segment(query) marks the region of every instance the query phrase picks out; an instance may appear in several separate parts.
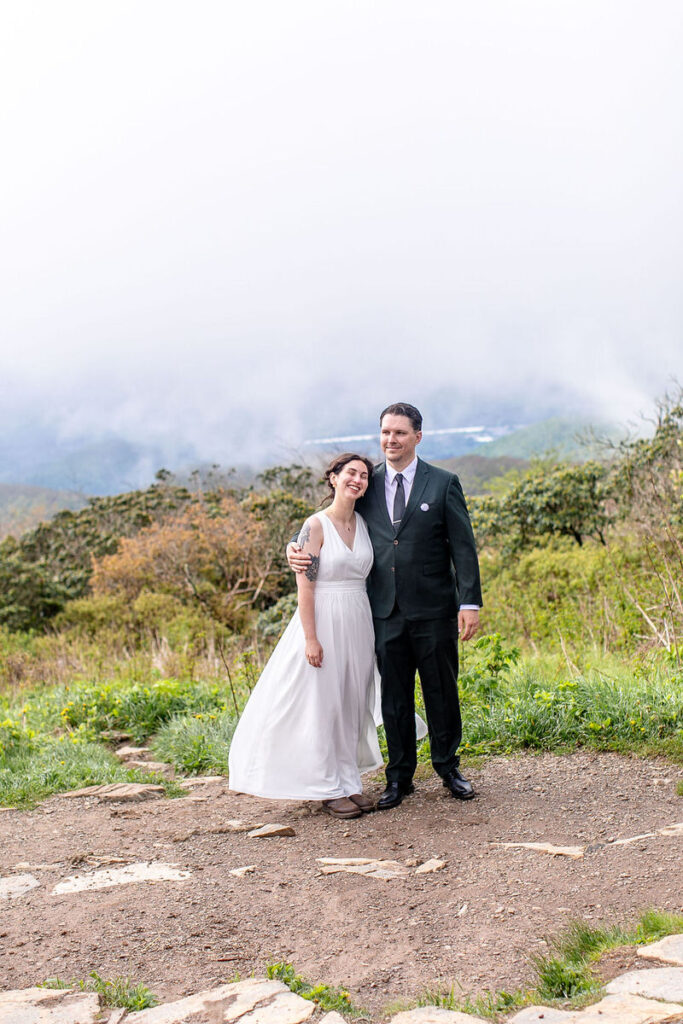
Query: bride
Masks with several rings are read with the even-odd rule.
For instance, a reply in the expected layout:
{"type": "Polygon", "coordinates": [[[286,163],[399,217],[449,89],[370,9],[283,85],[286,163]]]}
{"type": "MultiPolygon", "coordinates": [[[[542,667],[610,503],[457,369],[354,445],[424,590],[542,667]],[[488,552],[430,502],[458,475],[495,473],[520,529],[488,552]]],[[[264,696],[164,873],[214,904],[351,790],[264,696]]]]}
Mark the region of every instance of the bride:
{"type": "Polygon", "coordinates": [[[383,766],[373,712],[377,705],[373,621],[364,583],[373,563],[373,552],[365,522],[354,508],[356,500],[365,493],[372,473],[372,463],[363,456],[348,452],[334,459],[324,474],[332,500],[330,506],[306,519],[297,543],[312,559],[306,573],[297,574],[298,608],[268,662],[248,702],[234,734],[229,755],[229,788],[261,797],[278,799],[321,800],[325,811],[338,818],[354,818],[374,809],[374,803],[362,793],[360,774],[383,766]]]}

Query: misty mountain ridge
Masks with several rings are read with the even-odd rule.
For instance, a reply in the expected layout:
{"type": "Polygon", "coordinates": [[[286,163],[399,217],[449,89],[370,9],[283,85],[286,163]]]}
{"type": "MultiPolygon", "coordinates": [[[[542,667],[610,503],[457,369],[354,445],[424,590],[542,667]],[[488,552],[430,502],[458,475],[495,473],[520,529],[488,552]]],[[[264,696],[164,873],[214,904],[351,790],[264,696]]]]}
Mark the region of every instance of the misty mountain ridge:
{"type": "MultiPolygon", "coordinates": [[[[191,445],[170,440],[163,445],[110,436],[97,440],[84,437],[60,441],[55,434],[40,428],[33,432],[23,431],[20,438],[5,436],[0,445],[0,483],[25,485],[85,495],[110,495],[149,486],[162,467],[178,475],[186,475],[196,468],[209,466],[210,462],[191,445]]],[[[582,441],[591,425],[587,420],[555,417],[525,426],[477,423],[470,425],[425,429],[419,451],[422,458],[438,461],[467,456],[528,458],[547,454],[578,461],[599,455],[599,451],[582,441]]],[[[378,433],[355,428],[355,424],[332,435],[313,437],[285,455],[281,450],[265,452],[260,463],[246,464],[227,451],[220,466],[224,470],[236,465],[241,478],[251,476],[266,466],[297,461],[317,462],[336,452],[355,448],[371,457],[380,456],[378,433]]],[[[624,432],[609,424],[593,425],[596,433],[614,438],[624,432]]]]}

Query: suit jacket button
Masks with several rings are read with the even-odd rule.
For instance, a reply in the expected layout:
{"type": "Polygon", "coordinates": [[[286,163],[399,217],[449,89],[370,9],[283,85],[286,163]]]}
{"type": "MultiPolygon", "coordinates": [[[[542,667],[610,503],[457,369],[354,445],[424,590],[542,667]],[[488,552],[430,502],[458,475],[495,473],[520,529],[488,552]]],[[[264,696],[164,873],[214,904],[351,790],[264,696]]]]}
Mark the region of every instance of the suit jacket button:
{"type": "Polygon", "coordinates": [[[395,568],[393,567],[391,567],[391,571],[392,573],[395,572],[395,568]]]}
{"type": "Polygon", "coordinates": [[[394,542],[393,542],[395,546],[397,546],[399,542],[398,539],[395,539],[394,542]]]}

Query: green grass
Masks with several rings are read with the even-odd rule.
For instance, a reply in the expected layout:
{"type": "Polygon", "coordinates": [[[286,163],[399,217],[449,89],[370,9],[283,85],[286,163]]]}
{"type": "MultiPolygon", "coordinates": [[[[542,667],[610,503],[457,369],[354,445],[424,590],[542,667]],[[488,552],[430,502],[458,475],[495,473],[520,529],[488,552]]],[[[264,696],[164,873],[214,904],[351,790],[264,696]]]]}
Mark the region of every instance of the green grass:
{"type": "Polygon", "coordinates": [[[78,988],[83,991],[99,993],[102,1005],[106,1007],[120,1007],[132,1012],[142,1010],[158,1004],[158,999],[147,987],[140,983],[134,984],[127,978],[118,977],[110,981],[105,980],[94,970],[87,979],[67,981],[57,978],[48,979],[39,986],[54,989],[78,988]]]}
{"type": "Polygon", "coordinates": [[[313,985],[297,974],[293,966],[285,962],[276,962],[267,966],[266,972],[269,979],[275,979],[283,982],[290,990],[303,998],[314,1002],[323,1012],[334,1011],[351,1017],[363,1015],[363,1011],[352,1004],[350,994],[344,989],[323,984],[313,985]]]}
{"type": "Polygon", "coordinates": [[[683,796],[683,780],[679,780],[676,785],[676,794],[679,796],[683,796]]]}
{"type": "Polygon", "coordinates": [[[606,950],[657,941],[667,935],[683,932],[683,914],[649,910],[642,914],[634,925],[624,926],[595,927],[581,921],[571,922],[565,931],[549,942],[550,954],[534,956],[533,961],[537,977],[537,994],[543,1000],[570,1000],[591,992],[598,992],[600,985],[591,969],[606,950]]]}
{"type": "Polygon", "coordinates": [[[179,795],[178,787],[157,775],[136,769],[128,769],[100,744],[86,741],[73,742],[67,735],[59,738],[44,737],[30,749],[17,750],[13,755],[0,759],[0,806],[29,808],[51,795],[92,785],[119,782],[142,782],[163,785],[169,796],[179,795]]]}
{"type": "Polygon", "coordinates": [[[515,1009],[530,1004],[570,1004],[576,1008],[598,998],[602,986],[594,970],[602,954],[611,949],[654,942],[670,934],[683,933],[683,914],[648,910],[633,925],[596,927],[582,921],[571,922],[565,930],[548,941],[549,952],[544,955],[536,955],[531,958],[535,979],[528,988],[510,992],[505,991],[489,992],[473,998],[453,983],[426,990],[413,1005],[422,1006],[433,1005],[498,1021],[515,1009]]]}
{"type": "Polygon", "coordinates": [[[235,717],[226,712],[220,713],[200,713],[175,717],[161,727],[153,743],[153,750],[158,758],[173,765],[185,774],[201,774],[205,773],[228,774],[228,755],[231,741],[237,722],[235,717]]]}
{"type": "Polygon", "coordinates": [[[523,749],[540,750],[567,750],[582,746],[595,749],[646,754],[664,754],[677,761],[683,761],[683,675],[664,660],[649,665],[614,663],[603,660],[572,674],[562,662],[528,658],[519,661],[519,651],[505,647],[498,636],[480,638],[468,655],[460,679],[465,742],[461,749],[464,754],[507,754],[523,749]]]}

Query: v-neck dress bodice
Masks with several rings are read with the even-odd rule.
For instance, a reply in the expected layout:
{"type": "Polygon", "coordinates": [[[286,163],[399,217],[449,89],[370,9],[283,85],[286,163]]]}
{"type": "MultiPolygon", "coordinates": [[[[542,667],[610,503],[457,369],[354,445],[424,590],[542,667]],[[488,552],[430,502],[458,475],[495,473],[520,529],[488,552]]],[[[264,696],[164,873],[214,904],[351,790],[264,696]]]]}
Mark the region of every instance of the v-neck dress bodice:
{"type": "Polygon", "coordinates": [[[364,519],[356,512],[356,532],[352,550],[344,542],[329,517],[323,512],[316,514],[322,525],[323,540],[315,589],[316,634],[323,649],[322,667],[314,668],[305,660],[305,640],[299,613],[295,612],[253,691],[234,734],[229,755],[229,788],[261,797],[279,799],[328,800],[361,792],[360,773],[382,767],[375,720],[379,693],[375,659],[373,623],[365,582],[373,563],[373,551],[364,519]]]}

